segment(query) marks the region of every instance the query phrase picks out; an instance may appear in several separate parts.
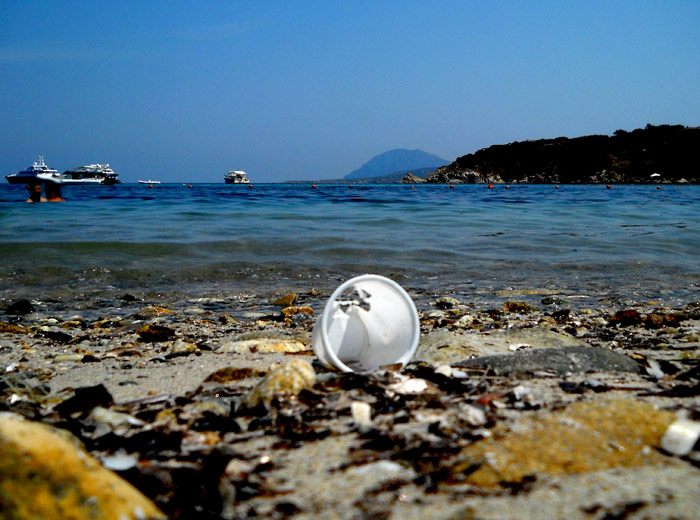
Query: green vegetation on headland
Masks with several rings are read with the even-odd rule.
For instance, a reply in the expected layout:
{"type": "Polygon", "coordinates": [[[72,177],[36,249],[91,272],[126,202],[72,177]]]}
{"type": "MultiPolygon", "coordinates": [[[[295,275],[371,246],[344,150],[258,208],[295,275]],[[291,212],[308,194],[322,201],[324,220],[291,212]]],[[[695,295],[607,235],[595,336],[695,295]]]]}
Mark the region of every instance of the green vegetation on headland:
{"type": "MultiPolygon", "coordinates": [[[[700,183],[700,127],[686,127],[679,125],[648,126],[632,131],[617,130],[612,136],[594,135],[572,138],[561,137],[553,139],[532,140],[492,146],[458,158],[450,164],[439,168],[422,181],[429,183],[604,183],[700,183]]],[[[421,180],[411,176],[401,182],[413,183],[421,180]]]]}

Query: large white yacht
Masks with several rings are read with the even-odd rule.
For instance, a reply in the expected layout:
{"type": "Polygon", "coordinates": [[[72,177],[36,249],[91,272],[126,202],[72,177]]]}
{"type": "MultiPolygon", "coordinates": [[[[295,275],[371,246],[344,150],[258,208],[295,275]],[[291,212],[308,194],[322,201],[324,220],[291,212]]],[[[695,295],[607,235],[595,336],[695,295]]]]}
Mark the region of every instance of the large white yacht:
{"type": "Polygon", "coordinates": [[[62,184],[97,184],[110,185],[122,183],[118,178],[118,176],[106,162],[105,164],[94,164],[76,167],[63,173],[62,184]]]}
{"type": "Polygon", "coordinates": [[[113,184],[120,183],[118,176],[109,166],[109,164],[95,164],[77,167],[60,174],[56,169],[49,168],[44,161],[43,155],[40,155],[38,161],[26,169],[16,174],[6,175],[7,182],[14,184],[34,184],[44,182],[54,182],[60,184],[86,185],[113,184]]]}
{"type": "Polygon", "coordinates": [[[39,155],[39,159],[26,169],[14,174],[6,175],[6,178],[9,183],[16,184],[32,184],[39,183],[46,180],[53,180],[61,183],[61,174],[55,169],[49,168],[44,161],[43,155],[39,155]]]}
{"type": "Polygon", "coordinates": [[[234,170],[229,172],[224,176],[225,184],[246,184],[250,182],[247,176],[245,171],[239,170],[234,170]]]}

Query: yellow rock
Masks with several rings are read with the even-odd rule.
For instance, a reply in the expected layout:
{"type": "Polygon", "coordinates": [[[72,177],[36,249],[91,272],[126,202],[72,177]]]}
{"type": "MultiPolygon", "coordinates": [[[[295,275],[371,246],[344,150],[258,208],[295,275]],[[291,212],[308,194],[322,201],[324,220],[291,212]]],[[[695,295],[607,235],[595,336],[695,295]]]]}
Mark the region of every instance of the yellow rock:
{"type": "Polygon", "coordinates": [[[464,480],[476,486],[492,487],[504,482],[519,482],[529,475],[554,475],[587,472],[622,467],[661,463],[665,458],[656,450],[666,429],[675,419],[675,415],[643,402],[627,399],[621,399],[605,402],[591,403],[577,402],[562,412],[540,414],[524,418],[511,427],[502,422],[492,430],[492,437],[478,441],[463,450],[460,457],[461,461],[452,468],[454,473],[469,473],[464,480]]]}
{"type": "Polygon", "coordinates": [[[161,519],[165,517],[152,502],[120,477],[101,466],[99,462],[86,453],[75,438],[67,432],[53,428],[44,424],[25,420],[16,414],[2,413],[0,417],[0,502],[3,518],[45,520],[89,520],[161,519]]]}
{"type": "Polygon", "coordinates": [[[146,317],[158,317],[166,315],[170,315],[174,314],[174,311],[163,307],[155,306],[146,306],[139,311],[139,315],[140,314],[146,317]]]}
{"type": "Polygon", "coordinates": [[[281,313],[285,316],[290,316],[298,314],[304,314],[313,315],[314,313],[313,308],[306,306],[291,306],[283,309],[281,313]]]}
{"type": "Polygon", "coordinates": [[[272,301],[272,304],[277,305],[281,305],[287,307],[292,305],[296,299],[296,294],[288,294],[283,296],[272,301]]]}
{"type": "Polygon", "coordinates": [[[0,322],[0,332],[19,334],[27,333],[28,329],[22,326],[7,323],[3,322],[0,322]]]}
{"type": "Polygon", "coordinates": [[[277,396],[290,395],[295,395],[305,388],[311,388],[315,383],[315,372],[310,363],[301,359],[294,358],[275,368],[257,385],[245,396],[243,403],[247,408],[253,409],[260,405],[268,406],[272,399],[277,396]]]}

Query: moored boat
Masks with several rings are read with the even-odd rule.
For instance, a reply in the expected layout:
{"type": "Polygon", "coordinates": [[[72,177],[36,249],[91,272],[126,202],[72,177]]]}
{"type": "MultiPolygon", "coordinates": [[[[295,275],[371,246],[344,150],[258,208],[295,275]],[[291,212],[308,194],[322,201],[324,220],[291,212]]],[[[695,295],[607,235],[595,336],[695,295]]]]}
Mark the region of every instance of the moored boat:
{"type": "Polygon", "coordinates": [[[55,169],[49,168],[44,161],[43,155],[39,155],[39,159],[26,169],[14,174],[10,174],[5,176],[8,182],[12,184],[34,184],[46,181],[62,182],[62,175],[55,169]]]}
{"type": "Polygon", "coordinates": [[[138,183],[143,184],[160,184],[161,182],[162,181],[154,180],[139,180],[138,183]]]}
{"type": "Polygon", "coordinates": [[[234,170],[229,172],[224,176],[225,184],[246,184],[250,182],[247,176],[245,171],[241,170],[234,170]]]}
{"type": "Polygon", "coordinates": [[[63,184],[96,184],[111,185],[121,183],[118,176],[106,162],[105,164],[94,164],[76,167],[63,173],[63,184]]]}

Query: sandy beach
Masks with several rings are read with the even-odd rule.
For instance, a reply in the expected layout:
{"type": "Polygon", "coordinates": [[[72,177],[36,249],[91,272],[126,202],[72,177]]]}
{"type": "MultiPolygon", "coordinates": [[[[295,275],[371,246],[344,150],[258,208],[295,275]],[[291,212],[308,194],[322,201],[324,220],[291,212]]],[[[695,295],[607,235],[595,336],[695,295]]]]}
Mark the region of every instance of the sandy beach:
{"type": "Polygon", "coordinates": [[[293,295],[241,295],[224,301],[216,298],[162,299],[129,294],[102,312],[95,301],[89,319],[72,313],[68,302],[63,313],[48,312],[40,302],[14,302],[0,324],[1,408],[72,432],[99,461],[130,482],[171,518],[465,518],[693,518],[700,506],[698,450],[679,456],[662,449],[662,437],[676,419],[700,420],[698,357],[700,342],[700,306],[691,302],[677,308],[664,308],[656,302],[639,302],[628,309],[602,303],[599,309],[572,310],[554,294],[503,294],[503,306],[487,309],[464,305],[455,299],[415,296],[421,322],[421,341],[412,362],[403,370],[382,370],[363,375],[334,373],[316,362],[310,344],[310,331],[328,295],[312,288],[293,295]],[[312,380],[295,377],[312,366],[312,380]],[[283,364],[291,367],[282,377],[274,374],[283,364]],[[539,306],[522,302],[524,298],[541,300],[539,306]]]}

